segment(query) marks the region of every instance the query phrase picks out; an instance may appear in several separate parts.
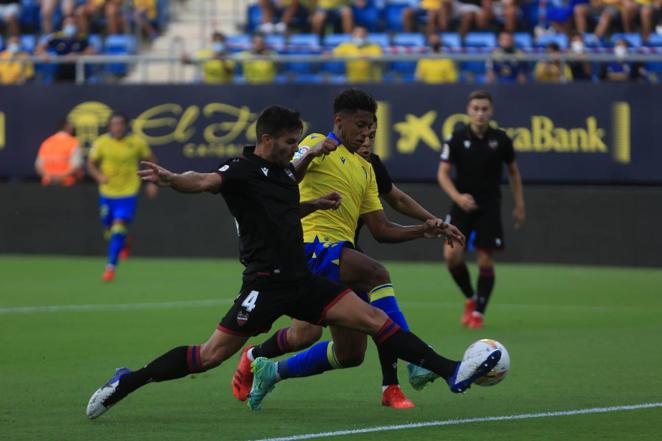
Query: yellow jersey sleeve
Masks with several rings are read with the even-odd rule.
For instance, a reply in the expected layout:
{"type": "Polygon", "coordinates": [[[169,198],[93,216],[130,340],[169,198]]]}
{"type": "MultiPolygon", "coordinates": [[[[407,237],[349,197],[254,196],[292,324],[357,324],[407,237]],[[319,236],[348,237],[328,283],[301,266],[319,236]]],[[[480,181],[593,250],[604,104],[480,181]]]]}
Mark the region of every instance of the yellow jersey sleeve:
{"type": "Polygon", "coordinates": [[[138,146],[139,158],[141,160],[146,160],[151,158],[153,154],[149,146],[146,141],[142,138],[135,135],[134,134],[136,142],[138,146]]]}
{"type": "Polygon", "coordinates": [[[367,161],[363,161],[366,163],[368,172],[368,184],[360,208],[360,215],[366,214],[371,212],[383,210],[383,207],[379,198],[378,188],[373,167],[367,161]]]}
{"type": "MultiPolygon", "coordinates": [[[[307,153],[311,148],[325,140],[326,136],[320,133],[312,133],[307,136],[299,143],[297,151],[293,158],[293,163],[299,159],[307,153]]],[[[312,160],[308,167],[308,170],[312,169],[319,165],[321,158],[318,156],[312,160]]]]}
{"type": "Polygon", "coordinates": [[[90,150],[89,155],[89,159],[93,161],[93,162],[97,162],[101,160],[103,155],[103,137],[101,137],[94,141],[94,142],[90,150]]]}

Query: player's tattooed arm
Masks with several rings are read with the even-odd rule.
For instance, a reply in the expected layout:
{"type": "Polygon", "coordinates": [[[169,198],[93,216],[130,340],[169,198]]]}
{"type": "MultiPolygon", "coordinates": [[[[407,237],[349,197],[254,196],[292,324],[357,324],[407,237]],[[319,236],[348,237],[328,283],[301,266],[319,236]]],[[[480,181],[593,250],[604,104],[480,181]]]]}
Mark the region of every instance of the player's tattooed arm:
{"type": "Polygon", "coordinates": [[[162,187],[171,187],[177,191],[186,193],[217,192],[221,189],[222,177],[215,173],[201,173],[190,171],[180,174],[172,172],[162,167],[148,161],[141,161],[142,169],[137,173],[143,182],[150,182],[162,187]]]}
{"type": "Polygon", "coordinates": [[[336,192],[332,192],[332,193],[310,201],[305,201],[300,203],[300,217],[302,218],[310,214],[315,211],[320,210],[337,209],[340,205],[342,201],[342,196],[336,192]]]}

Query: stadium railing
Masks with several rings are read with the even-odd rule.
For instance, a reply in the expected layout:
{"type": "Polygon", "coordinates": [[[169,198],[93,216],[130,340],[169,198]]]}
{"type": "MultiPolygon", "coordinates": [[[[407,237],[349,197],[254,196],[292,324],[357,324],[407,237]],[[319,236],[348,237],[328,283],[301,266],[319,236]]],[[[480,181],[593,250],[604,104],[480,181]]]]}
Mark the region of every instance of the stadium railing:
{"type": "MultiPolygon", "coordinates": [[[[274,82],[278,83],[297,82],[335,83],[343,81],[341,70],[329,70],[324,67],[330,64],[341,64],[348,61],[365,60],[384,65],[384,72],[389,74],[392,63],[415,62],[421,59],[446,59],[459,63],[473,62],[484,63],[490,60],[500,62],[534,63],[540,61],[557,60],[563,65],[570,62],[577,61],[600,64],[613,62],[640,63],[658,74],[662,73],[662,69],[655,70],[662,66],[662,48],[650,48],[629,53],[626,57],[616,57],[612,51],[605,50],[579,55],[568,53],[552,56],[543,52],[534,52],[511,55],[496,55],[488,51],[448,51],[439,55],[422,52],[407,51],[403,53],[392,51],[378,57],[344,57],[323,55],[297,54],[277,54],[266,56],[254,56],[250,58],[240,54],[230,54],[227,58],[236,61],[238,67],[234,83],[244,83],[240,65],[248,60],[271,60],[279,66],[279,74],[274,82]],[[302,64],[311,65],[311,69],[306,69],[304,80],[298,81],[298,71],[286,71],[285,66],[294,66],[302,64]],[[310,78],[311,73],[317,76],[313,79],[310,78]]],[[[178,67],[183,66],[181,57],[173,55],[87,55],[76,58],[73,62],[76,67],[76,85],[100,81],[96,72],[108,72],[107,66],[124,66],[137,72],[134,82],[145,83],[150,82],[149,71],[150,66],[155,64],[166,65],[168,69],[166,83],[180,83],[181,76],[177,72],[178,67]]],[[[0,59],[0,63],[22,63],[25,67],[29,62],[36,66],[53,66],[59,64],[71,64],[73,60],[54,57],[47,60],[34,56],[23,59],[0,59]]],[[[199,70],[204,62],[212,60],[211,58],[198,58],[192,61],[199,70]]],[[[403,82],[395,75],[385,77],[385,82],[403,82]]]]}

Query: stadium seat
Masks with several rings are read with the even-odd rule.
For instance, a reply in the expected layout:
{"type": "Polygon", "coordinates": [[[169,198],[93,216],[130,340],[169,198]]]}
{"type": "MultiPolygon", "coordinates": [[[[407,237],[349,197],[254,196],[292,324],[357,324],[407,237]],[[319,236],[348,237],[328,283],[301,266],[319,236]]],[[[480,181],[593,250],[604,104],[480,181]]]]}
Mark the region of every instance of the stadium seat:
{"type": "Polygon", "coordinates": [[[88,41],[90,46],[99,54],[103,52],[103,46],[104,46],[102,37],[98,34],[90,34],[88,37],[88,41]]]}
{"type": "Polygon", "coordinates": [[[388,47],[390,44],[390,38],[389,34],[383,33],[370,33],[372,34],[368,34],[367,40],[369,43],[376,44],[382,47],[388,47]]]}
{"type": "Polygon", "coordinates": [[[351,40],[351,34],[329,34],[324,37],[324,41],[323,43],[326,48],[331,49],[337,47],[339,44],[347,42],[351,40]]]}
{"type": "Polygon", "coordinates": [[[646,45],[648,46],[657,47],[662,47],[662,34],[654,33],[656,34],[651,34],[648,41],[646,45]]]}
{"type": "Polygon", "coordinates": [[[583,37],[586,47],[591,48],[595,48],[602,47],[602,43],[598,37],[591,33],[585,33],[583,37]]]}
{"type": "Polygon", "coordinates": [[[251,33],[255,32],[262,22],[262,11],[258,2],[251,4],[247,7],[247,17],[246,32],[250,34],[251,33]]]}
{"type": "Polygon", "coordinates": [[[33,54],[36,46],[36,36],[31,34],[23,34],[20,38],[22,50],[26,51],[33,54]]]}
{"type": "Polygon", "coordinates": [[[533,44],[531,34],[524,32],[513,33],[513,35],[516,47],[522,49],[531,49],[533,44]]]}
{"type": "Polygon", "coordinates": [[[535,47],[544,47],[553,42],[557,43],[562,50],[568,49],[568,36],[565,34],[543,34],[538,37],[535,42],[535,47]]]}
{"type": "Polygon", "coordinates": [[[279,51],[284,50],[285,46],[285,38],[283,35],[275,34],[270,34],[265,36],[265,42],[267,46],[273,50],[279,51]]]}
{"type": "Polygon", "coordinates": [[[422,47],[426,46],[425,37],[420,33],[398,33],[393,36],[392,42],[393,46],[416,47],[422,47]]]}
{"type": "MultiPolygon", "coordinates": [[[[129,55],[136,52],[136,44],[135,37],[129,35],[119,34],[111,35],[105,38],[103,53],[109,55],[129,55]]],[[[108,63],[105,68],[106,72],[116,76],[123,76],[127,74],[128,67],[127,63],[108,63]]]]}
{"type": "Polygon", "coordinates": [[[376,0],[367,0],[365,7],[361,8],[352,5],[352,10],[355,24],[366,28],[370,32],[375,32],[379,30],[380,18],[380,12],[376,0]]]}
{"type": "Polygon", "coordinates": [[[228,35],[226,38],[226,43],[230,52],[239,52],[244,51],[249,49],[251,45],[251,36],[247,34],[235,34],[233,35],[228,35]]]}
{"type": "Polygon", "coordinates": [[[444,47],[456,49],[461,47],[461,36],[457,33],[453,33],[447,32],[439,34],[441,35],[442,44],[444,47]]]}
{"type": "Polygon", "coordinates": [[[293,34],[289,36],[288,45],[292,46],[296,46],[297,48],[301,48],[316,49],[320,47],[320,39],[318,35],[314,34],[293,34]]]}
{"type": "Polygon", "coordinates": [[[464,41],[464,46],[472,48],[486,48],[490,49],[496,47],[496,36],[494,33],[482,32],[471,32],[466,35],[464,41]]]}
{"type": "Polygon", "coordinates": [[[383,10],[383,14],[385,26],[385,30],[388,32],[403,32],[403,22],[402,17],[404,10],[412,3],[408,0],[391,0],[386,3],[383,10]]]}
{"type": "Polygon", "coordinates": [[[637,33],[616,33],[611,36],[610,42],[613,46],[617,40],[622,39],[628,42],[629,45],[634,48],[641,47],[642,45],[642,38],[641,34],[637,33]]]}

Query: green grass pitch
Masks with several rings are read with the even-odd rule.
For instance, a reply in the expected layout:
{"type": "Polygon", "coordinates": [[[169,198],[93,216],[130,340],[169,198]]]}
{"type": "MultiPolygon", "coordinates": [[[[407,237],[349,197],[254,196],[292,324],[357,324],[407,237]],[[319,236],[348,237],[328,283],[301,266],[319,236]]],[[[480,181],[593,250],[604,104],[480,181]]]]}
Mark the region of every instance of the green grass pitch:
{"type": "MultiPolygon", "coordinates": [[[[510,351],[512,366],[506,381],[494,387],[475,387],[462,396],[452,395],[440,380],[419,393],[409,388],[403,363],[399,371],[405,392],[417,404],[417,409],[396,411],[380,406],[380,377],[375,348],[370,343],[365,363],[357,368],[281,383],[265,401],[262,412],[251,412],[231,395],[230,382],[237,355],[216,370],[172,382],[147,385],[94,422],[84,416],[88,397],[119,366],[137,368],[174,346],[204,342],[226,311],[239,288],[241,268],[237,262],[218,260],[133,258],[120,266],[115,283],[101,283],[102,258],[0,256],[0,438],[10,440],[244,440],[434,421],[547,412],[662,402],[662,270],[498,264],[495,290],[483,330],[467,330],[458,325],[463,301],[440,263],[387,263],[402,307],[413,330],[441,353],[458,358],[471,341],[485,337],[501,340],[510,351]]],[[[325,439],[370,440],[659,440],[662,433],[662,407],[645,409],[521,420],[494,421],[330,437],[325,439]]],[[[273,329],[288,322],[282,318],[273,329]]]]}

